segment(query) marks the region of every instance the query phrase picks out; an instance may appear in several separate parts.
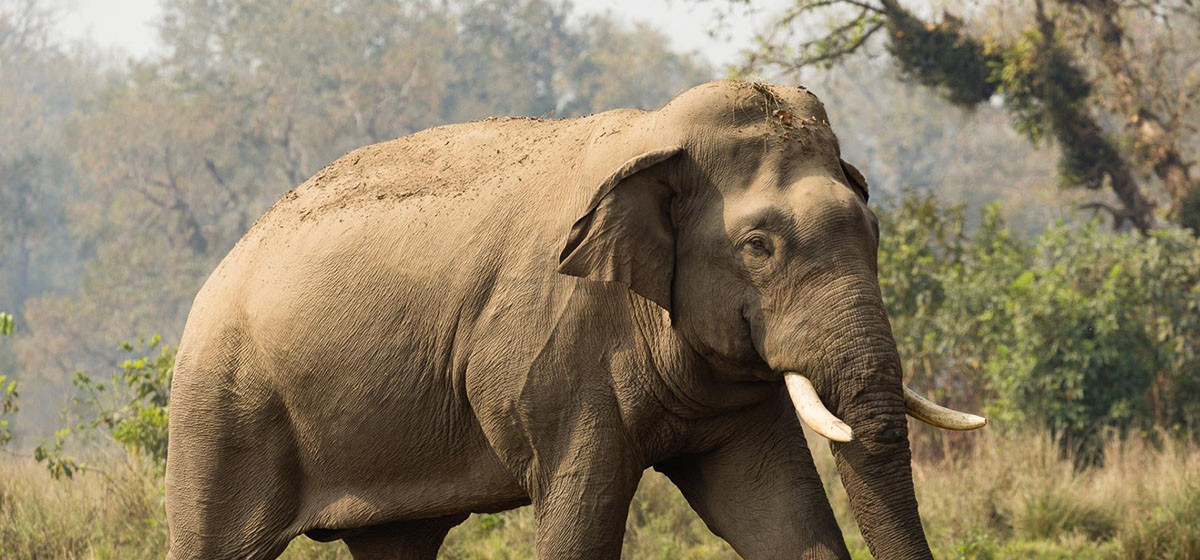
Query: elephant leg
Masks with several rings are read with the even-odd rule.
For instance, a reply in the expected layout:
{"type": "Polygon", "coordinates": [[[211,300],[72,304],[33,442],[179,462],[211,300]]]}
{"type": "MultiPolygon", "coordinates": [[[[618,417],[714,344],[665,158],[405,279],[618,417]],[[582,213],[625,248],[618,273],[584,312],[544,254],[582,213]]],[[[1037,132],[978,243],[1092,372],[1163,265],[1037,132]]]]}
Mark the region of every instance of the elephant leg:
{"type": "Polygon", "coordinates": [[[727,541],[746,560],[794,558],[814,559],[849,559],[849,554],[827,498],[794,410],[781,392],[780,399],[773,399],[731,423],[723,435],[724,444],[707,453],[681,457],[654,467],[669,477],[713,532],[727,541]]]}
{"type": "Polygon", "coordinates": [[[537,524],[537,555],[540,560],[581,559],[596,560],[619,559],[629,507],[644,469],[620,420],[619,409],[614,402],[610,407],[598,398],[594,400],[580,399],[569,403],[567,412],[556,417],[530,416],[524,425],[531,427],[528,436],[537,454],[526,472],[525,478],[537,524]]]}
{"type": "Polygon", "coordinates": [[[601,471],[591,473],[584,478],[563,478],[555,482],[546,494],[533,501],[537,525],[537,558],[544,560],[567,559],[616,559],[620,558],[628,510],[641,473],[601,471]]]}
{"type": "Polygon", "coordinates": [[[190,384],[180,382],[178,376],[172,387],[172,399],[192,403],[189,407],[179,406],[171,410],[169,454],[166,477],[166,508],[170,541],[168,560],[267,560],[277,558],[295,535],[293,528],[300,503],[300,481],[299,460],[293,445],[294,436],[286,422],[287,415],[280,402],[271,395],[249,403],[214,384],[190,384]]]}
{"type": "Polygon", "coordinates": [[[434,560],[448,531],[468,518],[466,514],[431,519],[391,523],[370,528],[343,539],[355,560],[434,560]]]}

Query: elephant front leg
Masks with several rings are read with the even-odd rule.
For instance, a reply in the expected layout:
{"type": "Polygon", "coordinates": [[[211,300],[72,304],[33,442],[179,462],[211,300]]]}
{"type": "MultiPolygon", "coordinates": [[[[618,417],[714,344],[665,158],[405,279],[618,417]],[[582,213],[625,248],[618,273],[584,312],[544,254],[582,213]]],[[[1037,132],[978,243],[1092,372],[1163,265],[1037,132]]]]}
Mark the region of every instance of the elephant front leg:
{"type": "Polygon", "coordinates": [[[589,469],[550,481],[543,492],[533,500],[537,529],[537,555],[539,560],[558,559],[619,559],[629,507],[640,477],[640,472],[615,471],[604,469],[589,469]]]}
{"type": "Polygon", "coordinates": [[[722,430],[722,444],[710,452],[678,458],[655,467],[670,478],[713,532],[727,541],[746,560],[789,559],[849,559],[849,554],[827,498],[794,410],[782,395],[715,430],[722,430]]]}
{"type": "Polygon", "coordinates": [[[590,398],[565,398],[560,400],[561,406],[531,410],[522,418],[533,453],[525,471],[525,481],[537,521],[537,551],[539,560],[570,559],[619,559],[628,510],[644,468],[621,422],[619,410],[613,401],[606,402],[601,393],[582,390],[572,395],[590,394],[590,398]]]}

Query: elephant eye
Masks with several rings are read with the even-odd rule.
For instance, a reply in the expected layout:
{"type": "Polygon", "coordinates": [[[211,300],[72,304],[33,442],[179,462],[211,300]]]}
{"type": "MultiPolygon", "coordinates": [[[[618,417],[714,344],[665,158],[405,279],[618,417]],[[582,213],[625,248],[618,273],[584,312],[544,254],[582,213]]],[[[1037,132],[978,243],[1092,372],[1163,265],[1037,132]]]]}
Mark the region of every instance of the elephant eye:
{"type": "Polygon", "coordinates": [[[746,240],[745,245],[747,247],[756,253],[763,257],[770,256],[771,253],[769,241],[762,235],[755,235],[746,240]]]}

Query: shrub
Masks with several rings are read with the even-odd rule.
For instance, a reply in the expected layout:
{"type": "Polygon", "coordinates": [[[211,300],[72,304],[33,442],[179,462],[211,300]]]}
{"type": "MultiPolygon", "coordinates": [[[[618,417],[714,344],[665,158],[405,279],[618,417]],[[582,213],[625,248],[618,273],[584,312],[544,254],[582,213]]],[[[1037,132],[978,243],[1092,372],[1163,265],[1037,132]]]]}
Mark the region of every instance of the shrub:
{"type": "Polygon", "coordinates": [[[1074,228],[1061,224],[1028,238],[1011,232],[995,207],[984,207],[977,226],[969,229],[963,206],[946,206],[933,197],[907,197],[894,207],[881,210],[880,282],[910,383],[951,405],[972,409],[984,404],[1000,426],[1038,423],[1050,429],[1084,463],[1098,460],[1105,429],[1192,433],[1200,420],[1200,241],[1181,230],[1157,230],[1147,235],[1103,232],[1096,222],[1074,228]]]}
{"type": "Polygon", "coordinates": [[[162,343],[160,336],[156,335],[135,345],[123,342],[120,349],[136,356],[126,360],[106,380],[98,380],[82,372],[77,372],[73,383],[76,390],[72,407],[65,411],[68,418],[78,419],[56,432],[53,443],[44,442],[35,449],[35,460],[44,463],[53,476],[71,478],[78,472],[87,468],[88,464],[64,453],[69,439],[93,440],[99,437],[117,443],[132,455],[145,460],[156,473],[164,472],[167,455],[169,387],[174,364],[175,349],[162,343]]]}

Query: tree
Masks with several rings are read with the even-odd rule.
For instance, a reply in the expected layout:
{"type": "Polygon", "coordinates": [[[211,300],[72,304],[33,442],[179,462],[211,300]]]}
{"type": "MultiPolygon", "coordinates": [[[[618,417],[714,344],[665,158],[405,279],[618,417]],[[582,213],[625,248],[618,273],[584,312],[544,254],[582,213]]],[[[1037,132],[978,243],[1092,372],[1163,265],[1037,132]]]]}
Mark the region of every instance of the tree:
{"type": "MultiPolygon", "coordinates": [[[[56,0],[0,0],[0,264],[0,307],[13,315],[12,319],[23,327],[6,343],[0,346],[0,371],[22,380],[22,399],[26,404],[21,426],[33,425],[27,420],[45,410],[39,397],[46,395],[34,382],[38,369],[27,367],[26,350],[39,327],[29,312],[39,299],[52,292],[74,289],[81,269],[70,220],[70,202],[82,198],[68,159],[63,130],[66,121],[95,86],[99,73],[92,59],[55,42],[50,34],[64,3],[56,0]]],[[[10,376],[5,387],[8,396],[15,387],[10,376]]]]}
{"type": "Polygon", "coordinates": [[[689,55],[671,52],[668,46],[668,39],[659,31],[641,22],[628,30],[607,18],[591,16],[580,24],[579,41],[582,45],[581,52],[565,60],[565,77],[561,78],[562,98],[558,101],[559,113],[566,115],[584,115],[618,107],[654,108],[691,86],[712,79],[712,71],[689,55]]]}
{"type": "Polygon", "coordinates": [[[70,232],[64,223],[66,202],[74,195],[74,180],[65,161],[61,132],[63,124],[80,99],[90,90],[93,75],[49,39],[49,29],[56,20],[56,3],[34,0],[0,0],[0,259],[5,264],[0,271],[0,303],[24,324],[24,302],[48,290],[68,284],[76,272],[62,249],[71,245],[70,232]]]}
{"type": "Polygon", "coordinates": [[[858,167],[870,181],[872,204],[895,204],[907,197],[935,195],[945,202],[966,204],[972,211],[965,216],[969,226],[975,226],[979,214],[973,210],[996,202],[1015,229],[1024,233],[1035,233],[1060,219],[1076,219],[1066,202],[1083,201],[1086,193],[1053,188],[1056,151],[1036,148],[1009,126],[1008,116],[1001,108],[985,105],[968,112],[946,109],[946,102],[929,89],[900,79],[896,69],[867,58],[846,60],[832,70],[805,77],[804,84],[823,100],[845,159],[858,167]]]}
{"type": "Polygon", "coordinates": [[[1156,223],[1155,188],[1164,190],[1167,200],[1164,216],[1190,228],[1200,222],[1192,207],[1200,207],[1199,180],[1187,149],[1197,143],[1196,108],[1200,99],[1200,79],[1193,70],[1200,62],[1199,13],[1194,5],[1166,0],[1123,4],[1112,0],[1037,0],[1012,14],[1004,4],[984,5],[960,17],[945,11],[939,19],[921,17],[897,0],[800,0],[773,23],[748,63],[748,68],[778,67],[789,70],[831,65],[880,41],[886,45],[892,61],[908,79],[933,89],[950,102],[963,107],[975,107],[999,96],[1018,130],[1035,142],[1053,138],[1060,148],[1059,173],[1063,185],[1094,190],[1107,188],[1115,195],[1116,204],[1095,200],[1084,207],[1109,212],[1118,228],[1126,223],[1144,232],[1156,223]],[[801,31],[817,16],[829,17],[833,24],[815,38],[801,31]],[[1018,21],[1019,32],[1002,25],[988,26],[994,13],[1005,12],[1004,22],[1018,21]]]}

